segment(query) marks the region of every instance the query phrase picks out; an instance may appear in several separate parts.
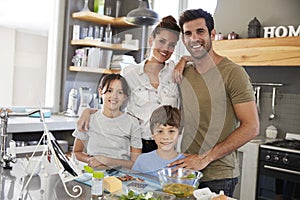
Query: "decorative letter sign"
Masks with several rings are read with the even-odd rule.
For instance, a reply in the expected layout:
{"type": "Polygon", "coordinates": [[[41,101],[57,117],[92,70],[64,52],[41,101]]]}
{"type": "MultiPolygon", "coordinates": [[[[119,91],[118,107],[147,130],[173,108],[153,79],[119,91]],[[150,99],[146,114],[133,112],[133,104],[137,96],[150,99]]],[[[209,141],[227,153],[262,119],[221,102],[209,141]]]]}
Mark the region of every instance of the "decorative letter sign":
{"type": "Polygon", "coordinates": [[[292,26],[288,26],[288,28],[287,28],[283,26],[274,27],[276,26],[267,27],[264,27],[264,38],[282,37],[291,36],[300,36],[300,24],[297,29],[297,30],[292,26]]]}

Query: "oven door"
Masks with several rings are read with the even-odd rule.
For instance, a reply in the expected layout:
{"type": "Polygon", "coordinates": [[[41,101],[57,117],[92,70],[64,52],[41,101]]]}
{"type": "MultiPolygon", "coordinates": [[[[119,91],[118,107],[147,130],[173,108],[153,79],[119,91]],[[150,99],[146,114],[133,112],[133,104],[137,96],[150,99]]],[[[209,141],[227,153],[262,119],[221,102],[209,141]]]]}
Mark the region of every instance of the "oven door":
{"type": "Polygon", "coordinates": [[[256,199],[263,200],[291,200],[300,199],[300,169],[290,169],[284,168],[284,165],[279,165],[275,163],[271,163],[263,161],[259,161],[259,167],[257,183],[256,199]]]}

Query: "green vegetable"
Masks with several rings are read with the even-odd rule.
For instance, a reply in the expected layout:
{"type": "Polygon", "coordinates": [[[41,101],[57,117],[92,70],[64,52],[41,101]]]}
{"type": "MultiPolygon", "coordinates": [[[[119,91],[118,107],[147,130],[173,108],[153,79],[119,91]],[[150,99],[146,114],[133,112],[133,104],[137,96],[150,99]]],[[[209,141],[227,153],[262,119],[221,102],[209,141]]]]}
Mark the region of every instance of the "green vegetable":
{"type": "Polygon", "coordinates": [[[188,174],[186,178],[196,178],[196,175],[194,174],[189,174],[189,176],[188,174]]]}
{"type": "Polygon", "coordinates": [[[130,190],[127,195],[123,194],[119,197],[119,200],[163,200],[160,197],[156,198],[152,197],[148,197],[149,195],[149,193],[143,194],[136,194],[132,191],[130,190]]]}

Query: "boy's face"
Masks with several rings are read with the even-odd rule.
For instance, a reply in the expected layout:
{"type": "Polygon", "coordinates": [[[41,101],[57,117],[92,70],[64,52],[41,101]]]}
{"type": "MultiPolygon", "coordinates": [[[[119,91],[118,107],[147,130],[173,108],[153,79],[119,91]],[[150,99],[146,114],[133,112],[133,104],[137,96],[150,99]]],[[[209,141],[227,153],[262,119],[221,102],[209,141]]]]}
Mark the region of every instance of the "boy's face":
{"type": "Polygon", "coordinates": [[[154,128],[152,136],[156,143],[158,147],[158,150],[166,151],[170,151],[174,150],[178,140],[179,131],[177,127],[166,125],[168,126],[160,125],[156,125],[154,128]]]}

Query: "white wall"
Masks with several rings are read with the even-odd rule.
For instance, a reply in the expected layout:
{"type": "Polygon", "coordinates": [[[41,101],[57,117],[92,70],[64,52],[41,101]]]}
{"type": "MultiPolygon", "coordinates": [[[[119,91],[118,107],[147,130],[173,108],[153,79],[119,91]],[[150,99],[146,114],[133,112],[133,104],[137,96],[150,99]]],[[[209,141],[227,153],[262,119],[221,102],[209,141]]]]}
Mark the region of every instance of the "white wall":
{"type": "Polygon", "coordinates": [[[13,85],[14,61],[14,57],[13,54],[15,47],[15,32],[11,29],[0,27],[0,58],[1,62],[0,67],[0,89],[1,93],[0,98],[0,107],[4,106],[11,105],[11,104],[13,97],[13,93],[12,89],[13,85]]]}
{"type": "Polygon", "coordinates": [[[1,93],[6,95],[1,95],[0,102],[0,107],[5,106],[23,106],[38,107],[45,104],[45,82],[47,63],[47,57],[48,37],[24,32],[18,32],[10,28],[0,27],[0,43],[5,45],[0,45],[0,55],[5,55],[1,59],[5,65],[0,65],[1,72],[0,85],[1,93]],[[6,35],[2,34],[6,33],[6,35]]]}
{"type": "Polygon", "coordinates": [[[297,28],[300,23],[299,21],[300,17],[300,1],[298,0],[262,0],[227,0],[225,1],[219,0],[217,6],[214,17],[215,17],[215,27],[217,31],[223,33],[225,36],[233,31],[239,34],[243,38],[248,38],[248,25],[251,20],[255,17],[261,22],[262,27],[273,26],[284,26],[291,25],[297,28]]]}

